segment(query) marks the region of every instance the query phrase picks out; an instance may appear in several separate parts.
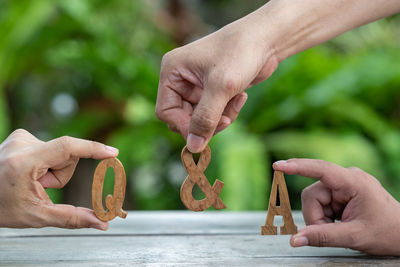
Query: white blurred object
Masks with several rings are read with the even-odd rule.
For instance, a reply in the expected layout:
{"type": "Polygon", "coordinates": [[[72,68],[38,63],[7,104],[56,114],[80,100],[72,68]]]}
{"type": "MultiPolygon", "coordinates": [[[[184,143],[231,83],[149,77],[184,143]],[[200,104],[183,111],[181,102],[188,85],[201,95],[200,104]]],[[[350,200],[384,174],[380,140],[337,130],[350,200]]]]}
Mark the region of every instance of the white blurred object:
{"type": "Polygon", "coordinates": [[[78,106],[76,101],[72,95],[65,93],[59,93],[54,97],[52,102],[51,105],[52,110],[55,115],[59,117],[69,117],[76,113],[78,106]]]}

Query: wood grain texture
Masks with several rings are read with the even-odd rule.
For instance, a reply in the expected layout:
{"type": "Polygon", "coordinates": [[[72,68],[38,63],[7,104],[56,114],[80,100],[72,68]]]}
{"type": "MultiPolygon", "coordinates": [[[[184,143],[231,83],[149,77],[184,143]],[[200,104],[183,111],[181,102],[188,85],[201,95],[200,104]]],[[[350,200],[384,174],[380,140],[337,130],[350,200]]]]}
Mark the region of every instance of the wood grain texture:
{"type": "MultiPolygon", "coordinates": [[[[33,237],[44,236],[71,236],[80,235],[89,236],[124,235],[193,235],[259,235],[260,229],[260,225],[265,222],[267,211],[239,211],[231,212],[208,210],[204,212],[193,212],[189,210],[183,210],[179,211],[130,211],[126,219],[116,218],[110,222],[109,230],[100,232],[95,229],[88,229],[86,228],[74,230],[50,227],[35,229],[26,229],[0,228],[0,237],[8,237],[29,236],[33,237]]],[[[301,228],[305,226],[301,211],[293,211],[293,217],[297,225],[301,228]]],[[[279,216],[275,218],[275,225],[283,225],[282,217],[279,216]]],[[[265,235],[263,238],[270,238],[265,235]]]]}
{"type": "Polygon", "coordinates": [[[187,171],[188,175],[184,181],[181,188],[180,193],[181,199],[184,205],[189,209],[193,211],[202,211],[212,206],[216,209],[222,209],[226,208],[225,204],[222,201],[219,196],[220,193],[224,185],[224,183],[217,179],[214,183],[212,187],[204,174],[204,172],[208,165],[211,159],[211,151],[208,145],[200,154],[198,164],[195,163],[193,157],[192,153],[185,146],[182,151],[181,156],[183,164],[187,171]],[[201,200],[194,199],[192,192],[196,183],[205,195],[205,198],[201,200]]]}
{"type": "MultiPolygon", "coordinates": [[[[195,213],[188,211],[129,211],[129,215],[125,220],[118,218],[110,222],[109,230],[105,232],[92,229],[80,229],[76,230],[55,228],[29,229],[20,229],[0,228],[0,266],[135,266],[298,266],[400,266],[400,257],[373,257],[353,250],[340,248],[321,248],[311,247],[293,248],[289,246],[289,235],[263,236],[259,235],[259,225],[265,221],[267,211],[238,212],[210,211],[195,213]]],[[[294,222],[301,227],[305,225],[300,211],[293,211],[294,222]]],[[[278,225],[282,223],[281,218],[277,217],[278,225]]]]}
{"type": "Polygon", "coordinates": [[[108,221],[113,219],[117,216],[124,218],[128,215],[122,208],[125,197],[126,185],[126,177],[123,165],[117,158],[108,158],[100,162],[95,171],[93,180],[92,189],[92,203],[93,209],[96,215],[100,220],[104,221],[108,221]],[[104,210],[102,198],[103,186],[106,172],[109,167],[113,168],[115,174],[113,195],[107,195],[105,202],[107,210],[108,211],[104,210]]]}
{"type": "Polygon", "coordinates": [[[297,233],[297,226],[295,225],[293,220],[291,207],[288,193],[283,172],[275,171],[272,185],[271,190],[267,217],[265,225],[261,227],[261,235],[277,235],[277,228],[274,224],[274,219],[276,215],[282,216],[284,224],[280,228],[280,235],[286,235],[293,234],[297,233]],[[280,204],[281,205],[277,206],[277,193],[279,189],[279,196],[280,204]]]}

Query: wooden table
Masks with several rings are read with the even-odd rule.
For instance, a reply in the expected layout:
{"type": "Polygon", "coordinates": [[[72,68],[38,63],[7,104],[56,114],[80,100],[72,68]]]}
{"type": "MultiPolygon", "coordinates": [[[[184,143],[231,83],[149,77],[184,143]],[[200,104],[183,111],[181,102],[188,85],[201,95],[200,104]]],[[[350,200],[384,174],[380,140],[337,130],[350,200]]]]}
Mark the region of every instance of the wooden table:
{"type": "MultiPolygon", "coordinates": [[[[91,229],[71,230],[53,228],[33,229],[0,229],[0,266],[131,266],[135,265],[166,266],[180,266],[184,265],[201,266],[264,266],[291,265],[312,266],[316,265],[343,266],[400,266],[400,259],[393,257],[371,257],[361,253],[347,249],[333,248],[290,248],[289,243],[289,236],[260,236],[260,226],[264,224],[267,212],[232,212],[210,211],[199,213],[187,211],[168,211],[146,212],[130,211],[126,220],[118,219],[110,222],[110,229],[106,232],[91,229]]],[[[294,219],[299,228],[303,227],[304,223],[300,212],[294,212],[294,219]]]]}

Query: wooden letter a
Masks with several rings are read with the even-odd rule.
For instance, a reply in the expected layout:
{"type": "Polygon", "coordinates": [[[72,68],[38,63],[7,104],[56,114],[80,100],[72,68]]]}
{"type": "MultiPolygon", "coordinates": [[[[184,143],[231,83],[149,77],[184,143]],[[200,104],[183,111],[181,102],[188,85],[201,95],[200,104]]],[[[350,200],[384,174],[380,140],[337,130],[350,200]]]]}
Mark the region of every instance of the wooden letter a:
{"type": "Polygon", "coordinates": [[[297,233],[297,227],[294,223],[287,189],[285,181],[284,174],[279,171],[275,171],[271,191],[267,217],[265,225],[261,227],[261,235],[277,235],[277,228],[274,224],[274,217],[277,215],[282,216],[283,218],[284,225],[280,227],[280,234],[284,235],[297,233]],[[279,192],[280,206],[276,206],[277,198],[277,191],[279,187],[279,192]]]}

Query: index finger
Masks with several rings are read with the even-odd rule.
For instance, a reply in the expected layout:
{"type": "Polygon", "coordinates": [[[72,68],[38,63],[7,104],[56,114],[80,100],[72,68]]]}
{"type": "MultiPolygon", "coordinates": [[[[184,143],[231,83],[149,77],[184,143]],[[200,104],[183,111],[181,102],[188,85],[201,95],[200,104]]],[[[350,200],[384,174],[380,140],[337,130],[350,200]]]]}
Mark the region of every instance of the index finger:
{"type": "Polygon", "coordinates": [[[103,159],[112,157],[116,157],[118,154],[118,149],[103,144],[98,142],[65,136],[64,136],[39,145],[33,151],[35,158],[41,160],[43,165],[49,168],[56,165],[60,164],[68,160],[72,157],[80,158],[84,158],[103,159]]]}
{"type": "Polygon", "coordinates": [[[185,138],[187,137],[190,120],[190,116],[193,110],[193,108],[190,102],[186,101],[175,91],[165,86],[163,87],[159,87],[156,106],[156,114],[157,118],[164,122],[168,124],[168,126],[178,130],[185,138]]]}
{"type": "Polygon", "coordinates": [[[279,161],[274,163],[273,166],[274,170],[281,171],[287,174],[295,174],[300,175],[305,177],[309,177],[318,179],[330,189],[337,190],[345,186],[353,184],[355,182],[348,176],[351,176],[350,172],[345,168],[336,164],[328,162],[323,160],[311,159],[290,159],[286,161],[279,161]]]}

